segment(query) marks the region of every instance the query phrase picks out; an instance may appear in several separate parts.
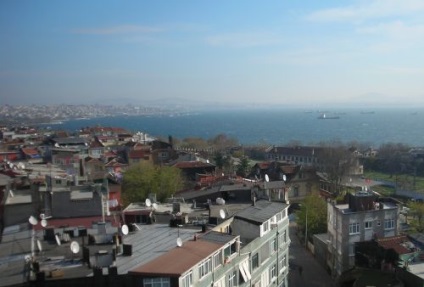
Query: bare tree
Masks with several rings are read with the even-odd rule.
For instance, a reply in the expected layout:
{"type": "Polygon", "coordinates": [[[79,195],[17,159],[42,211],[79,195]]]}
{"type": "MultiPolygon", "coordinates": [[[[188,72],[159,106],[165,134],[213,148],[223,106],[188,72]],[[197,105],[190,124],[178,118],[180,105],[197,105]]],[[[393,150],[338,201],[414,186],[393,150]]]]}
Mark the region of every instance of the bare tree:
{"type": "Polygon", "coordinates": [[[356,156],[354,148],[349,148],[345,145],[337,141],[332,141],[334,142],[322,143],[318,151],[317,156],[317,169],[325,174],[329,182],[333,187],[333,192],[336,196],[340,194],[342,190],[342,180],[347,176],[355,172],[355,168],[359,165],[357,156],[356,156]]]}

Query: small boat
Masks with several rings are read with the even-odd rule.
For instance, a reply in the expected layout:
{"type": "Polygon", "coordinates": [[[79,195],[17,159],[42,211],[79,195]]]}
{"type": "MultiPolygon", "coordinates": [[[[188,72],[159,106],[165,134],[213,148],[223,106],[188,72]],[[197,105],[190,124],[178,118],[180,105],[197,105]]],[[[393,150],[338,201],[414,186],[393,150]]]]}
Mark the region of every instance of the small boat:
{"type": "Polygon", "coordinates": [[[317,118],[320,119],[338,119],[341,117],[337,116],[328,116],[324,113],[323,113],[317,118]]]}

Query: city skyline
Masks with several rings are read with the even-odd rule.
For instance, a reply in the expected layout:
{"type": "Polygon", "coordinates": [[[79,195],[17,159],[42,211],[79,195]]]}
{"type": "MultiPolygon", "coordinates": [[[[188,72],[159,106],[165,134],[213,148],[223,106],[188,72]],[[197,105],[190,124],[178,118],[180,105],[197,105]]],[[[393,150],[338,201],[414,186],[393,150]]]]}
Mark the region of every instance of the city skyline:
{"type": "Polygon", "coordinates": [[[0,54],[0,97],[2,104],[123,104],[130,103],[139,104],[171,99],[189,103],[210,103],[236,105],[254,104],[319,107],[335,105],[376,106],[424,106],[424,57],[421,52],[424,47],[424,2],[417,0],[325,1],[304,1],[294,3],[287,1],[258,2],[254,1],[209,2],[203,1],[166,2],[158,1],[6,1],[0,2],[0,54]]]}

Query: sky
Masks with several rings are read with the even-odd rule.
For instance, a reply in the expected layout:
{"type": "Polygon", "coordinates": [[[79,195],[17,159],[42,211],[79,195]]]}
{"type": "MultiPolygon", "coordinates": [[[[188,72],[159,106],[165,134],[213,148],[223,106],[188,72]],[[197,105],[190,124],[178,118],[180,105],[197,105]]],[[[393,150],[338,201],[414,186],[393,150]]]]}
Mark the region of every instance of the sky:
{"type": "Polygon", "coordinates": [[[20,105],[79,104],[137,104],[172,101],[191,103],[202,102],[209,104],[323,107],[331,105],[356,105],[365,107],[379,105],[424,107],[424,0],[355,0],[249,1],[190,1],[71,0],[67,1],[45,0],[36,1],[4,0],[0,2],[0,104],[20,105]]]}

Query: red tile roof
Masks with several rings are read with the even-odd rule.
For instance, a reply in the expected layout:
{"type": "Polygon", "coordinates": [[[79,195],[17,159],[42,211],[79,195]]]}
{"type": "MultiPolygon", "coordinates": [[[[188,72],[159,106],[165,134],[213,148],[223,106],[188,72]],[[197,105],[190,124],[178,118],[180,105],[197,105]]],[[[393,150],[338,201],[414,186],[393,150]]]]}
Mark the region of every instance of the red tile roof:
{"type": "Polygon", "coordinates": [[[414,251],[407,247],[410,243],[413,247],[413,243],[409,240],[407,236],[401,235],[400,236],[396,236],[384,238],[381,238],[376,240],[377,242],[382,248],[387,249],[393,249],[396,253],[400,255],[404,254],[413,253],[414,251]]]}
{"type": "Polygon", "coordinates": [[[179,162],[174,165],[176,167],[184,169],[185,168],[193,168],[210,167],[214,167],[214,165],[212,164],[199,161],[186,161],[182,162],[179,162]]]}
{"type": "MultiPolygon", "coordinates": [[[[90,217],[68,218],[55,218],[47,219],[47,227],[53,227],[57,228],[62,227],[80,227],[91,228],[94,221],[95,222],[101,222],[103,217],[99,216],[95,216],[94,217],[90,217]]],[[[114,220],[116,219],[112,216],[106,216],[104,221],[107,221],[111,222],[112,226],[117,227],[119,227],[120,223],[121,222],[114,220]]],[[[38,224],[34,226],[36,230],[41,230],[44,228],[39,224],[38,224]]]]}
{"type": "Polygon", "coordinates": [[[142,159],[149,156],[150,154],[150,152],[145,150],[131,150],[129,153],[128,157],[131,159],[142,159]]]}

